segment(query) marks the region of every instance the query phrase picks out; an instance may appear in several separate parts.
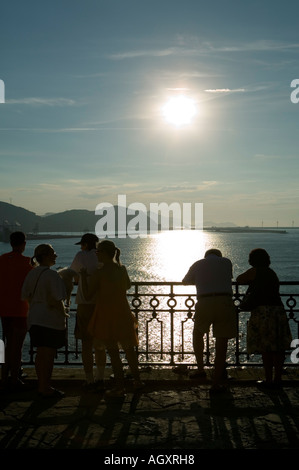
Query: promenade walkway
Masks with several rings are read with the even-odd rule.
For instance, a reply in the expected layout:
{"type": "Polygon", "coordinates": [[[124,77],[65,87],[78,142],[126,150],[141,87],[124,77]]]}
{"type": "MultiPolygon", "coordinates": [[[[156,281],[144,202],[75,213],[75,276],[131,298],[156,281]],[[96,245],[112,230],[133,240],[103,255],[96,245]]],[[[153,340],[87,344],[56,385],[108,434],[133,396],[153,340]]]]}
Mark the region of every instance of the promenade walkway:
{"type": "MultiPolygon", "coordinates": [[[[261,368],[233,368],[227,370],[231,378],[227,392],[214,395],[209,393],[209,377],[207,381],[191,380],[183,368],[180,373],[169,370],[159,370],[143,369],[141,376],[146,386],[135,394],[127,380],[127,393],[124,399],[107,400],[101,392],[87,391],[82,387],[83,379],[82,369],[69,367],[61,370],[55,367],[53,380],[54,386],[66,392],[66,397],[56,401],[41,399],[37,394],[34,368],[26,368],[28,389],[19,393],[0,393],[0,446],[1,450],[24,449],[54,450],[63,449],[101,449],[103,455],[116,456],[118,451],[126,450],[128,455],[142,450],[180,453],[204,450],[227,449],[299,449],[299,375],[296,368],[285,368],[283,389],[278,390],[266,390],[257,385],[256,380],[264,378],[261,368]]],[[[111,387],[113,382],[110,378],[111,370],[107,369],[107,388],[111,387]]]]}

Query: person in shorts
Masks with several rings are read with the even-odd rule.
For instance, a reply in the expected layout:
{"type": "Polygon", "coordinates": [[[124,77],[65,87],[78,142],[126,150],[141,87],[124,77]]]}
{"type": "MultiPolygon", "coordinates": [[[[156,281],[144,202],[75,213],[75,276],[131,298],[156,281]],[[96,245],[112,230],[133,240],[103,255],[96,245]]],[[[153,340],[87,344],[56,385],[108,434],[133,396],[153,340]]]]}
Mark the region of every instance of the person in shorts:
{"type": "Polygon", "coordinates": [[[87,300],[84,296],[82,289],[82,280],[80,274],[80,270],[86,270],[88,276],[93,275],[101,265],[98,260],[96,253],[96,245],[98,238],[95,234],[89,233],[85,233],[76,245],[81,245],[81,250],[75,256],[71,264],[70,269],[77,273],[77,279],[78,285],[76,297],[77,311],[76,315],[75,336],[76,340],[81,340],[82,348],[82,360],[86,381],[84,385],[88,388],[95,387],[99,389],[104,388],[104,376],[106,361],[106,352],[103,344],[103,348],[94,348],[93,339],[88,330],[88,326],[95,307],[96,299],[96,295],[87,300]],[[95,353],[96,370],[94,375],[93,366],[94,362],[93,353],[95,353]]]}
{"type": "Polygon", "coordinates": [[[196,375],[198,377],[206,377],[203,361],[204,341],[204,334],[209,332],[210,326],[213,325],[213,335],[216,339],[216,348],[214,377],[211,391],[222,391],[225,372],[228,339],[236,337],[237,333],[237,323],[236,310],[232,298],[232,263],[228,258],[222,257],[221,251],[217,249],[211,249],[206,251],[204,259],[199,260],[192,265],[182,281],[184,285],[195,285],[197,293],[197,302],[195,307],[195,311],[193,335],[193,346],[198,368],[196,375]]]}
{"type": "Polygon", "coordinates": [[[48,244],[42,244],[35,247],[34,258],[39,265],[28,273],[24,281],[22,289],[22,298],[30,303],[28,318],[28,327],[32,346],[36,348],[35,368],[38,380],[38,391],[40,396],[44,398],[56,398],[63,397],[64,393],[52,387],[51,382],[53,368],[56,351],[66,345],[66,314],[64,306],[64,301],[67,297],[64,283],[58,273],[50,268],[55,265],[57,256],[52,246],[48,244]]]}

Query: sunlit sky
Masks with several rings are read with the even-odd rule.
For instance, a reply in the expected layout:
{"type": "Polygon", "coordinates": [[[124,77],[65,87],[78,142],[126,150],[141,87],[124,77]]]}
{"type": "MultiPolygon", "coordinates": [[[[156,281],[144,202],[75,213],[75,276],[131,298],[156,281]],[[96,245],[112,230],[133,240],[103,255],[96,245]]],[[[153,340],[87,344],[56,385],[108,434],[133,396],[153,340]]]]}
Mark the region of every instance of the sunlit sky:
{"type": "Polygon", "coordinates": [[[0,103],[0,199],[40,214],[75,209],[93,210],[101,202],[117,203],[118,194],[126,194],[128,203],[140,202],[148,206],[152,202],[204,203],[204,221],[233,222],[239,225],[289,226],[293,223],[299,226],[298,141],[299,105],[291,101],[291,81],[299,77],[299,38],[298,31],[299,3],[295,0],[287,2],[262,0],[256,1],[144,0],[15,0],[1,3],[0,20],[0,78],[5,84],[5,103],[0,103]],[[194,104],[196,111],[194,116],[179,126],[167,119],[162,109],[169,100],[182,95],[194,104]]]}

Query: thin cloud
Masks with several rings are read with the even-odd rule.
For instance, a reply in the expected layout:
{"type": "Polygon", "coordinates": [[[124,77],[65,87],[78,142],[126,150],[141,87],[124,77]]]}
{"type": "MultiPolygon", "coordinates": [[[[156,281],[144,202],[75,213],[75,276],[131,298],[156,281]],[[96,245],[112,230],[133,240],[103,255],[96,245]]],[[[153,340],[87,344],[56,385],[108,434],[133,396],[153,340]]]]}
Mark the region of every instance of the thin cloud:
{"type": "Polygon", "coordinates": [[[71,106],[75,105],[75,101],[71,99],[63,98],[52,98],[30,97],[26,97],[28,98],[12,99],[6,100],[7,105],[8,104],[21,104],[35,106],[71,106]]]}
{"type": "Polygon", "coordinates": [[[150,193],[154,194],[173,193],[194,193],[194,192],[206,190],[213,186],[217,185],[219,183],[216,181],[211,181],[213,180],[209,181],[203,181],[202,184],[198,185],[190,185],[188,184],[184,185],[184,184],[180,185],[166,186],[154,188],[153,187],[139,191],[139,193],[150,193]]]}
{"type": "Polygon", "coordinates": [[[185,91],[189,91],[189,88],[181,87],[176,87],[174,88],[165,88],[169,91],[179,91],[177,92],[185,91]]]}
{"type": "Polygon", "coordinates": [[[12,131],[27,132],[27,131],[39,133],[65,133],[80,132],[95,131],[106,130],[106,128],[92,128],[88,127],[88,128],[40,128],[0,128],[0,131],[12,131]]]}
{"type": "Polygon", "coordinates": [[[295,50],[299,48],[299,43],[287,43],[279,41],[271,40],[258,40],[251,42],[242,44],[227,46],[216,47],[215,49],[212,46],[212,50],[217,50],[223,52],[237,52],[256,51],[254,52],[263,51],[274,51],[291,50],[295,50]]]}
{"type": "Polygon", "coordinates": [[[214,89],[206,89],[205,92],[210,93],[240,93],[246,92],[246,89],[242,88],[235,89],[223,88],[218,88],[214,89]]]}
{"type": "Polygon", "coordinates": [[[166,48],[168,49],[148,50],[143,50],[129,51],[120,53],[112,54],[108,57],[113,60],[117,60],[132,59],[142,57],[163,57],[172,55],[178,52],[179,51],[175,48],[166,48]]]}
{"type": "Polygon", "coordinates": [[[242,44],[222,45],[221,46],[208,42],[200,43],[197,38],[196,41],[192,40],[192,45],[188,46],[177,46],[161,49],[135,50],[127,51],[111,54],[108,57],[112,60],[121,60],[138,58],[143,57],[163,57],[176,55],[195,56],[204,55],[214,53],[256,52],[281,51],[296,51],[299,47],[299,43],[288,43],[271,40],[259,40],[242,44]]]}
{"type": "Polygon", "coordinates": [[[269,155],[261,154],[257,154],[253,157],[260,160],[269,160],[282,158],[278,155],[269,155]]]}
{"type": "Polygon", "coordinates": [[[75,78],[83,79],[92,78],[101,78],[106,76],[106,74],[102,72],[88,74],[74,75],[75,78]]]}

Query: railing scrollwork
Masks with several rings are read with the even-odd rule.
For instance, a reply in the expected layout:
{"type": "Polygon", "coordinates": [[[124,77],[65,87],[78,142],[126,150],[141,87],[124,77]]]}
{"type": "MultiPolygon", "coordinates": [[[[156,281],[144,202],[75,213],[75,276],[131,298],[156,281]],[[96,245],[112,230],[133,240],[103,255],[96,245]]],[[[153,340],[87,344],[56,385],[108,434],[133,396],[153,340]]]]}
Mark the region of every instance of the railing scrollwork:
{"type": "MultiPolygon", "coordinates": [[[[132,282],[132,286],[127,295],[132,311],[138,322],[138,330],[139,344],[137,350],[140,366],[163,366],[188,365],[193,367],[196,363],[192,343],[192,339],[195,305],[197,300],[194,286],[185,286],[179,282],[132,282]]],[[[246,327],[250,314],[239,310],[238,306],[244,295],[246,287],[233,282],[233,298],[236,308],[238,331],[237,337],[229,342],[228,363],[233,366],[241,366],[262,365],[260,356],[248,357],[246,350],[246,327]]],[[[294,281],[290,282],[281,282],[281,295],[288,317],[293,338],[299,338],[299,310],[298,306],[299,292],[299,282],[294,281]]],[[[75,292],[73,292],[68,329],[68,343],[66,347],[58,351],[56,363],[67,365],[82,364],[81,353],[81,342],[75,340],[71,323],[75,321],[76,307],[74,303],[75,292]]],[[[212,365],[214,358],[214,339],[211,334],[205,336],[205,362],[207,366],[212,365]]],[[[23,360],[23,364],[34,364],[34,352],[29,346],[23,360]]]]}

